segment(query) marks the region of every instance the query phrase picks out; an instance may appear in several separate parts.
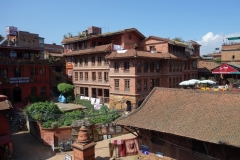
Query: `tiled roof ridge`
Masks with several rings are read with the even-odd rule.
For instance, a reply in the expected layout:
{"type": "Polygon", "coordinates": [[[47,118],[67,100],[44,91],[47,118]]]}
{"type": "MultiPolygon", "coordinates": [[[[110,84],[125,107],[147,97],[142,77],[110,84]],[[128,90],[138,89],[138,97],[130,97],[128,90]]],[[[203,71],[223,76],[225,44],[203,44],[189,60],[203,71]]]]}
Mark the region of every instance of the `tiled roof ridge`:
{"type": "Polygon", "coordinates": [[[125,32],[131,31],[135,31],[140,35],[145,38],[145,37],[140,31],[135,28],[127,28],[125,29],[116,31],[103,33],[101,34],[89,35],[85,37],[82,38],[78,36],[74,36],[70,38],[66,38],[62,40],[61,44],[66,44],[68,43],[75,42],[88,39],[100,37],[104,37],[110,35],[119,34],[125,32]]]}
{"type": "Polygon", "coordinates": [[[97,46],[90,48],[79,50],[66,53],[63,54],[63,56],[69,56],[78,55],[78,52],[83,51],[85,51],[93,49],[103,48],[105,49],[101,51],[94,51],[96,52],[92,51],[92,53],[105,51],[109,49],[111,47],[112,43],[109,44],[108,44],[97,46]],[[107,48],[104,48],[105,46],[107,48]]]}

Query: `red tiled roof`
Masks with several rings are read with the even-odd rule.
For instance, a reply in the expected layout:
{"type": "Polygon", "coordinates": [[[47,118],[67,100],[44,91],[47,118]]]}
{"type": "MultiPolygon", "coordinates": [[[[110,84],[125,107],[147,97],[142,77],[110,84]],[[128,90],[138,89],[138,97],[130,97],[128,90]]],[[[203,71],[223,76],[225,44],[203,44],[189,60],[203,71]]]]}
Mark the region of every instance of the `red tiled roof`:
{"type": "Polygon", "coordinates": [[[0,104],[0,110],[6,110],[12,108],[11,102],[7,100],[3,100],[5,101],[1,101],[0,104]]]}
{"type": "Polygon", "coordinates": [[[68,53],[64,53],[63,57],[64,56],[70,56],[79,55],[88,54],[97,53],[101,52],[110,51],[111,45],[112,44],[106,44],[108,45],[95,46],[95,47],[82,50],[73,51],[68,53]]]}
{"type": "Polygon", "coordinates": [[[206,61],[199,61],[198,64],[198,72],[211,72],[212,70],[213,69],[219,67],[217,66],[221,66],[220,65],[214,62],[206,61]]]}
{"type": "Polygon", "coordinates": [[[58,49],[63,50],[63,46],[62,45],[50,44],[44,44],[44,49],[58,49]]]}
{"type": "Polygon", "coordinates": [[[186,60],[186,57],[180,54],[174,53],[159,53],[161,52],[156,53],[152,53],[149,51],[140,51],[133,49],[129,49],[131,50],[128,50],[124,53],[118,53],[117,51],[113,51],[112,53],[107,56],[106,57],[106,58],[111,59],[125,58],[137,56],[138,57],[147,57],[152,58],[169,59],[179,59],[186,60]]]}
{"type": "Polygon", "coordinates": [[[240,130],[240,95],[235,93],[227,92],[216,92],[181,89],[161,88],[154,88],[139,108],[124,117],[121,117],[115,121],[118,125],[122,125],[145,129],[182,136],[207,142],[218,144],[223,144],[240,147],[240,138],[239,134],[240,130]]]}

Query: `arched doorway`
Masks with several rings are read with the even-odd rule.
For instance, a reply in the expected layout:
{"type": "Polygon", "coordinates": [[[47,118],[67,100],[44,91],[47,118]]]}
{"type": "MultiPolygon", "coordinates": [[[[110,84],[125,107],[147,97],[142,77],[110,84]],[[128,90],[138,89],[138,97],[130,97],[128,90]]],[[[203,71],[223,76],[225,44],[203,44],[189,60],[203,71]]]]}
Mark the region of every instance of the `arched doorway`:
{"type": "Polygon", "coordinates": [[[13,90],[13,98],[14,102],[18,102],[21,101],[22,96],[22,92],[20,87],[14,87],[13,90]]]}

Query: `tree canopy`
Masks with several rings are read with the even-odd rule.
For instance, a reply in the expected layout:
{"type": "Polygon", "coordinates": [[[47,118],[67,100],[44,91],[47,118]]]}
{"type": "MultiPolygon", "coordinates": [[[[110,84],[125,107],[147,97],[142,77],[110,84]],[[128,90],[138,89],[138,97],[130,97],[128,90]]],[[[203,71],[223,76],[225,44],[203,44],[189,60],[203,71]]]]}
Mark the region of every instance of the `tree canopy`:
{"type": "Polygon", "coordinates": [[[180,42],[184,42],[184,40],[180,37],[176,37],[173,39],[172,40],[180,42]]]}

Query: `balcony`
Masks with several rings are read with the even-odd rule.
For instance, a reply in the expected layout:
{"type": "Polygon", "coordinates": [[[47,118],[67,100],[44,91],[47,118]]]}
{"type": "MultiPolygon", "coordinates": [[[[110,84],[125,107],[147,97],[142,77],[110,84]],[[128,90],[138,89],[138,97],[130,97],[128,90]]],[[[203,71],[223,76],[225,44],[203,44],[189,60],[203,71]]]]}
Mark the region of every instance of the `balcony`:
{"type": "Polygon", "coordinates": [[[6,57],[0,57],[0,64],[4,64],[8,65],[9,64],[13,65],[20,64],[20,65],[23,64],[36,64],[47,65],[51,65],[55,63],[54,61],[45,60],[33,59],[14,59],[6,57]]]}

